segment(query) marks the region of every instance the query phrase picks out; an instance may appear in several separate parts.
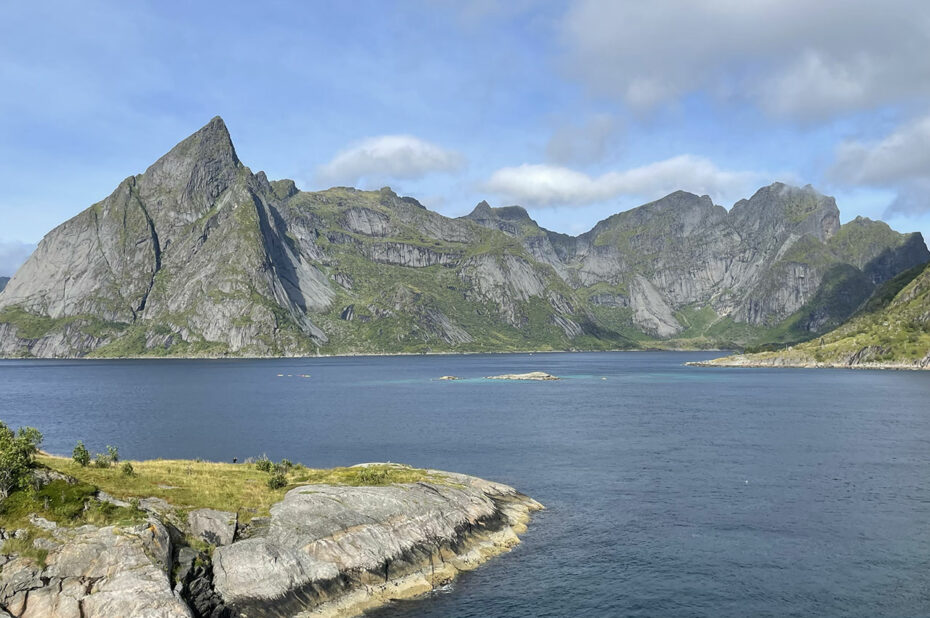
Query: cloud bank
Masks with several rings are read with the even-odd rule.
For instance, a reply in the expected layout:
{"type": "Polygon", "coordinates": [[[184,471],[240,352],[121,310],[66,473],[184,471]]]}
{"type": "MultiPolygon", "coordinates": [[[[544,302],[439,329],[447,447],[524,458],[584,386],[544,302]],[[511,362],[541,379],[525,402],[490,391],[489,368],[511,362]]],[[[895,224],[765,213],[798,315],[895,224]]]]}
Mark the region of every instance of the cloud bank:
{"type": "Polygon", "coordinates": [[[901,214],[930,212],[930,115],[903,125],[882,139],[874,142],[865,142],[853,140],[844,142],[838,146],[834,165],[831,174],[837,181],[863,186],[889,187],[898,191],[898,198],[890,205],[886,214],[901,214]]]}
{"type": "Polygon", "coordinates": [[[690,93],[705,91],[726,98],[745,98],[774,115],[813,119],[915,98],[927,100],[930,94],[930,4],[923,0],[889,0],[880,3],[867,0],[763,0],[755,2],[736,0],[656,0],[649,3],[578,0],[568,11],[561,26],[566,55],[565,70],[595,93],[618,97],[634,108],[643,109],[674,101],[690,93]]]}
{"type": "Polygon", "coordinates": [[[680,155],[665,160],[626,170],[609,172],[596,177],[561,166],[542,164],[527,164],[499,169],[488,179],[483,188],[515,203],[537,207],[591,204],[623,196],[632,196],[645,199],[654,199],[680,189],[701,195],[708,194],[717,202],[728,203],[748,193],[762,179],[759,173],[722,170],[707,159],[691,155],[680,155]]]}
{"type": "Polygon", "coordinates": [[[329,162],[319,168],[317,172],[317,179],[324,184],[337,184],[354,185],[360,178],[394,179],[418,179],[435,172],[455,172],[464,166],[464,157],[460,154],[410,135],[385,135],[366,139],[339,153],[329,162]]]}

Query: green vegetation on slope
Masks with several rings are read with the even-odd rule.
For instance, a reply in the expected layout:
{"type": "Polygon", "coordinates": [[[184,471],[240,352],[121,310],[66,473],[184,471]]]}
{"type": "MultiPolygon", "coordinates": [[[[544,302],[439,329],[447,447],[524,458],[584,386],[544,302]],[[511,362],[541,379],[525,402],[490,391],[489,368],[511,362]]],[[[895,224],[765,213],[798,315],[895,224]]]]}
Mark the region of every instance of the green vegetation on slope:
{"type": "MultiPolygon", "coordinates": [[[[930,365],[930,265],[923,265],[906,271],[883,285],[851,320],[823,336],[785,350],[748,354],[738,358],[741,363],[798,365],[819,364],[853,366],[875,364],[922,367],[930,365]]],[[[720,359],[725,365],[729,359],[720,359]]]]}

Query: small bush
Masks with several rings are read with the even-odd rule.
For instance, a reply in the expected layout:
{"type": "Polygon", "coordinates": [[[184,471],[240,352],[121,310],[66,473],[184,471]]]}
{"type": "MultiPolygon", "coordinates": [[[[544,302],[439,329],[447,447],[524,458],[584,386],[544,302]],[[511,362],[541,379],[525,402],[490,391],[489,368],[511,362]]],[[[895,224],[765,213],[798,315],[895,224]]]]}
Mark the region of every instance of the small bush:
{"type": "Polygon", "coordinates": [[[93,465],[98,468],[109,468],[111,464],[109,458],[105,455],[101,453],[97,453],[93,461],[93,465]]]}
{"type": "Polygon", "coordinates": [[[257,470],[264,472],[272,472],[274,465],[264,454],[262,457],[256,460],[255,465],[257,470]]]}
{"type": "Polygon", "coordinates": [[[72,456],[73,460],[81,466],[86,467],[90,463],[91,459],[90,454],[81,440],[77,444],[74,448],[72,456]]]}
{"type": "Polygon", "coordinates": [[[285,470],[290,470],[293,466],[294,465],[290,460],[286,459],[282,459],[279,465],[279,466],[285,470]]]}
{"type": "Polygon", "coordinates": [[[119,457],[118,448],[114,446],[108,445],[106,447],[107,452],[107,456],[112,463],[115,464],[119,461],[119,457]]]}
{"type": "Polygon", "coordinates": [[[123,474],[127,476],[134,476],[134,470],[133,465],[127,461],[123,463],[121,469],[123,474]]]}
{"type": "Polygon", "coordinates": [[[267,481],[268,487],[273,490],[279,489],[285,487],[287,484],[287,479],[285,475],[279,472],[276,472],[269,477],[267,481]]]}
{"type": "Polygon", "coordinates": [[[25,487],[28,482],[28,471],[34,466],[34,458],[42,439],[42,434],[36,429],[29,427],[22,427],[15,433],[0,421],[0,499],[5,498],[12,490],[25,487]]]}

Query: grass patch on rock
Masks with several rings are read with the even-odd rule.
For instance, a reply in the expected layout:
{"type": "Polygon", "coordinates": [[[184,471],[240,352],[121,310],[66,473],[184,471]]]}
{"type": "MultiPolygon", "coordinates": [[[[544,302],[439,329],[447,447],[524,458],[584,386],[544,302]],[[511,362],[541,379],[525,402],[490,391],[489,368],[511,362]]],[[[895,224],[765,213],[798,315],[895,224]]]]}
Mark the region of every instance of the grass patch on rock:
{"type": "Polygon", "coordinates": [[[245,520],[255,516],[267,515],[271,506],[282,499],[288,490],[300,485],[317,484],[356,486],[413,483],[426,480],[441,482],[443,478],[428,474],[425,470],[392,464],[379,464],[366,466],[323,469],[308,468],[299,464],[287,466],[275,465],[271,471],[262,470],[254,463],[222,463],[188,460],[166,460],[132,461],[133,475],[126,475],[117,467],[99,468],[91,466],[83,467],[69,458],[41,455],[36,459],[42,464],[76,478],[85,486],[96,487],[122,500],[157,497],[184,511],[202,508],[241,512],[245,520]],[[269,487],[268,480],[271,474],[282,474],[287,484],[278,488],[269,487]]]}

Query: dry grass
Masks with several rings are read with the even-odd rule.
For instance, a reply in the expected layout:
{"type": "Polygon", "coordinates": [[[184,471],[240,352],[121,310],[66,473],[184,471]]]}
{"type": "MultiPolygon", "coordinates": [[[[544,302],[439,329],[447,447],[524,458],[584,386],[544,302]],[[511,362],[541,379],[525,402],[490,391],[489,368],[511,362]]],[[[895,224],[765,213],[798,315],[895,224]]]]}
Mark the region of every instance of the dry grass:
{"type": "Polygon", "coordinates": [[[272,489],[268,487],[269,473],[258,470],[254,464],[237,464],[182,460],[165,460],[131,461],[134,472],[131,476],[123,474],[119,466],[100,468],[92,466],[82,467],[71,459],[43,454],[36,458],[39,463],[74,477],[121,499],[157,497],[184,511],[199,508],[209,508],[240,512],[240,518],[246,521],[255,516],[267,515],[271,506],[282,499],[287,490],[302,484],[365,485],[381,485],[429,480],[441,482],[441,478],[433,478],[424,470],[391,464],[356,468],[311,469],[300,465],[293,466],[285,473],[287,484],[284,488],[272,489]]]}

